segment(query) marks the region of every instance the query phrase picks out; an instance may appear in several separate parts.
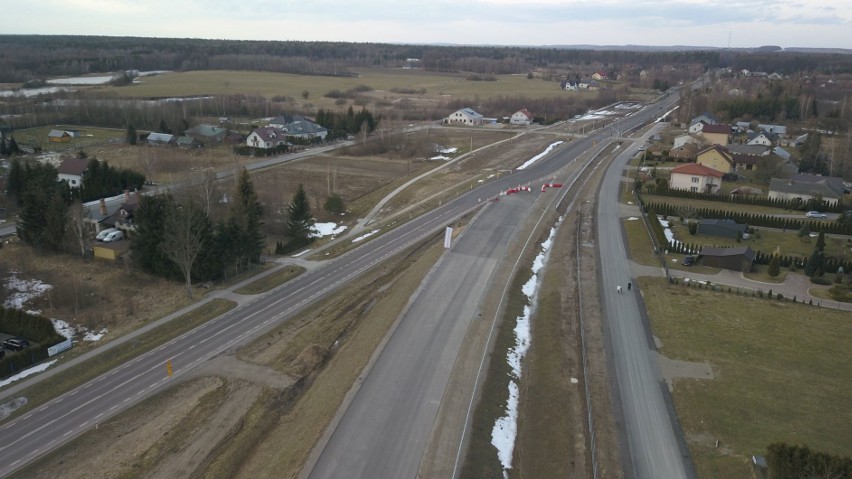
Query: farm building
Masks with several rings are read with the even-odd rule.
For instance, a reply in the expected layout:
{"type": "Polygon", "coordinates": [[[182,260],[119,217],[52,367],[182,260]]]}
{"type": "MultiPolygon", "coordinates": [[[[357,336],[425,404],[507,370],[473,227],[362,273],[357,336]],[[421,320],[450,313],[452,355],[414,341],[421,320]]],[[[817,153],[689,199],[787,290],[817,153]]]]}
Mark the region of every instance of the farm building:
{"type": "Polygon", "coordinates": [[[711,236],[716,236],[734,239],[741,238],[746,234],[748,226],[744,224],[740,224],[732,220],[722,219],[703,219],[698,222],[698,226],[696,234],[711,236]]]}

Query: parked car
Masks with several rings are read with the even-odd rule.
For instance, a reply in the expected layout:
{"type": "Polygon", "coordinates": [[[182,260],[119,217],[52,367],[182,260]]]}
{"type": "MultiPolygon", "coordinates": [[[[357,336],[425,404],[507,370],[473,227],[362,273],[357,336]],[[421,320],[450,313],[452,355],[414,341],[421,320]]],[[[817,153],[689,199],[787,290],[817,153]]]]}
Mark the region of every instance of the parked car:
{"type": "Polygon", "coordinates": [[[114,242],[119,241],[124,239],[124,235],[123,231],[117,230],[112,232],[111,232],[104,237],[102,241],[105,242],[114,242]]]}
{"type": "Polygon", "coordinates": [[[823,213],[816,211],[809,211],[806,213],[806,217],[809,218],[819,219],[823,219],[827,218],[827,215],[823,213]]]}
{"type": "Polygon", "coordinates": [[[694,264],[695,264],[696,258],[694,255],[689,255],[685,256],[682,262],[682,265],[686,266],[690,266],[694,264]]]}
{"type": "Polygon", "coordinates": [[[3,341],[3,347],[8,350],[19,351],[24,349],[29,346],[29,342],[25,339],[18,337],[13,337],[3,341]]]}
{"type": "Polygon", "coordinates": [[[116,228],[108,228],[103,230],[97,234],[96,239],[98,241],[103,241],[105,237],[111,233],[118,231],[120,231],[116,228]]]}

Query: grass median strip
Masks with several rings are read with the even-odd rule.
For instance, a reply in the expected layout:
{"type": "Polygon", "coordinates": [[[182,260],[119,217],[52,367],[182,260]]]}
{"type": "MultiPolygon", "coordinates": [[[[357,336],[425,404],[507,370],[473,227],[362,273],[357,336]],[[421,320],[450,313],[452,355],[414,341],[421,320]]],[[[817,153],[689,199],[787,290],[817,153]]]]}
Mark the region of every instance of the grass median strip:
{"type": "Polygon", "coordinates": [[[243,295],[251,295],[265,293],[283,284],[305,272],[305,268],[297,266],[289,266],[274,273],[268,275],[243,287],[234,290],[235,293],[243,295]]]}
{"type": "Polygon", "coordinates": [[[69,391],[130,360],[202,324],[227,312],[236,307],[236,302],[220,299],[215,299],[132,340],[125,346],[116,346],[80,364],[70,368],[50,380],[43,381],[23,391],[20,395],[27,398],[27,404],[10,417],[16,417],[56,397],[69,391]]]}

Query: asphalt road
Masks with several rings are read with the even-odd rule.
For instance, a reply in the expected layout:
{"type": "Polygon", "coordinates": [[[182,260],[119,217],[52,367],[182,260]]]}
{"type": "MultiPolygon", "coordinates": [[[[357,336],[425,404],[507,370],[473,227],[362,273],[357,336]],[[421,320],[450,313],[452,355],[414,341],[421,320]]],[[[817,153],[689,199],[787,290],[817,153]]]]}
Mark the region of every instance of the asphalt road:
{"type": "Polygon", "coordinates": [[[625,465],[627,477],[676,479],[688,477],[687,460],[681,453],[679,442],[663,395],[664,381],[657,364],[654,351],[650,349],[636,290],[627,291],[627,284],[630,280],[629,269],[619,216],[618,197],[622,172],[631,155],[629,149],[612,163],[605,177],[599,195],[597,218],[600,264],[603,290],[601,295],[610,335],[610,340],[624,421],[624,426],[631,463],[625,465]],[[616,292],[619,285],[623,288],[623,294],[616,292]]]}
{"type": "MultiPolygon", "coordinates": [[[[346,282],[394,255],[436,233],[462,215],[480,206],[479,200],[494,197],[509,187],[544,179],[610,133],[602,133],[573,141],[529,168],[497,179],[463,195],[424,215],[411,221],[316,269],[308,272],[251,302],[176,338],[33,410],[0,426],[0,476],[5,476],[56,447],[91,429],[96,425],[166,386],[170,380],[166,375],[166,361],[172,360],[175,377],[180,377],[202,362],[232,347],[245,343],[271,329],[314,302],[329,294],[346,282]]],[[[647,121],[658,110],[654,106],[621,121],[619,129],[623,131],[647,121]]],[[[670,96],[665,102],[675,101],[670,96]]]]}
{"type": "Polygon", "coordinates": [[[433,270],[409,309],[399,320],[397,328],[361,385],[310,474],[310,478],[415,478],[454,363],[469,323],[477,317],[477,310],[494,268],[539,192],[513,195],[494,203],[483,211],[433,270]]]}

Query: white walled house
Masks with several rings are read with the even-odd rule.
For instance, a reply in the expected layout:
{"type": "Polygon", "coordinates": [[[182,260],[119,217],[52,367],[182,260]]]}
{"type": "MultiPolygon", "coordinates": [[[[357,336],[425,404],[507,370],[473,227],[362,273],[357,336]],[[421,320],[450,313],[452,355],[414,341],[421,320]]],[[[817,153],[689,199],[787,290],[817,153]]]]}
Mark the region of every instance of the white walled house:
{"type": "Polygon", "coordinates": [[[719,192],[721,186],[723,173],[710,167],[695,163],[688,163],[675,168],[671,172],[669,188],[701,193],[710,193],[715,194],[719,192]]]}
{"type": "Polygon", "coordinates": [[[533,115],[526,109],[521,109],[511,115],[510,120],[510,124],[517,125],[531,125],[533,121],[533,115]]]}
{"type": "Polygon", "coordinates": [[[58,168],[58,180],[62,181],[66,181],[71,188],[80,188],[82,184],[82,180],[88,165],[89,161],[88,159],[74,158],[69,157],[62,160],[58,168]]]}
{"type": "Polygon", "coordinates": [[[452,124],[479,125],[483,124],[483,115],[482,115],[470,108],[464,108],[451,114],[447,118],[447,123],[452,124]]]}
{"type": "Polygon", "coordinates": [[[250,133],[246,139],[246,145],[250,147],[267,149],[286,144],[286,136],[284,131],[275,127],[265,127],[256,129],[250,133]]]}

